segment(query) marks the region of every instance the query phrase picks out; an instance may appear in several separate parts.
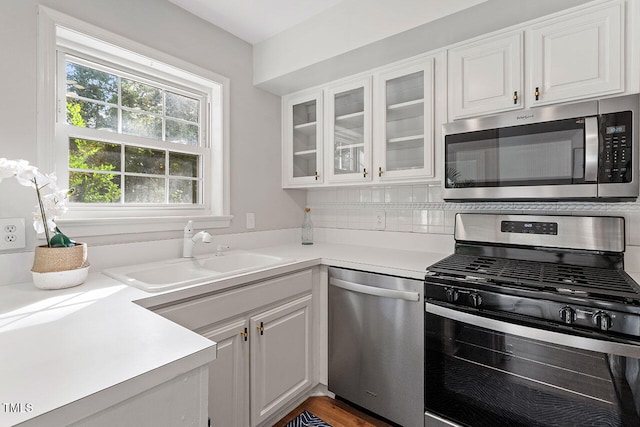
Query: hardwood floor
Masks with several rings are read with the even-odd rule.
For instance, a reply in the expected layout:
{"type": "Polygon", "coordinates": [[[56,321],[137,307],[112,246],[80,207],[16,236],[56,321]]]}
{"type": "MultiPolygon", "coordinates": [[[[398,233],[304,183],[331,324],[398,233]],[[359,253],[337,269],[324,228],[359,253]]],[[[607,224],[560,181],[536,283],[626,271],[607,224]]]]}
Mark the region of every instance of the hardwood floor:
{"type": "Polygon", "coordinates": [[[341,401],[332,399],[328,397],[310,397],[285,417],[274,425],[274,427],[283,427],[303,411],[306,410],[320,418],[334,427],[392,427],[391,425],[366,414],[356,409],[341,401]]]}

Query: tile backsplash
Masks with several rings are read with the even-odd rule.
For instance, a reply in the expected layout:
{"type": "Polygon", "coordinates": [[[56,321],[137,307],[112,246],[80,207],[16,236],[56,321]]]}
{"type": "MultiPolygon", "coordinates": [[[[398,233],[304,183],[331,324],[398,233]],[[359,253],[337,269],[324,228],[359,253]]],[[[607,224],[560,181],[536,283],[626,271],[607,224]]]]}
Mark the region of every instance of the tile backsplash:
{"type": "Polygon", "coordinates": [[[370,230],[440,234],[453,234],[455,213],[462,212],[519,213],[561,215],[600,215],[621,216],[625,218],[627,245],[640,246],[640,202],[597,203],[593,202],[492,202],[452,203],[443,201],[440,184],[423,184],[421,185],[394,185],[360,188],[347,187],[316,189],[310,189],[307,194],[307,204],[312,210],[312,219],[315,227],[328,228],[370,230]]]}

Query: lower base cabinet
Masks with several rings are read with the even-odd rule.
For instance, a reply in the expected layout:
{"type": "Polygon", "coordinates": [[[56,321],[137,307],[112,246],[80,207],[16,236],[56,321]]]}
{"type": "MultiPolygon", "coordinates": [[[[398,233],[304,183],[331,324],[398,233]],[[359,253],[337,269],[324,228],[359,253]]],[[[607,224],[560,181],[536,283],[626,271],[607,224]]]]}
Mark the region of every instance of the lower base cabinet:
{"type": "Polygon", "coordinates": [[[200,332],[204,336],[217,342],[218,354],[217,359],[209,365],[209,411],[212,427],[233,427],[258,426],[292,398],[311,385],[311,306],[312,296],[308,295],[262,313],[237,319],[223,326],[200,332]]]}
{"type": "Polygon", "coordinates": [[[314,283],[319,283],[318,268],[303,270],[223,291],[175,302],[168,303],[152,308],[157,313],[212,340],[217,343],[217,358],[209,364],[208,397],[208,411],[212,427],[261,427],[269,424],[298,397],[317,383],[314,375],[313,312],[312,308],[314,283]]]}

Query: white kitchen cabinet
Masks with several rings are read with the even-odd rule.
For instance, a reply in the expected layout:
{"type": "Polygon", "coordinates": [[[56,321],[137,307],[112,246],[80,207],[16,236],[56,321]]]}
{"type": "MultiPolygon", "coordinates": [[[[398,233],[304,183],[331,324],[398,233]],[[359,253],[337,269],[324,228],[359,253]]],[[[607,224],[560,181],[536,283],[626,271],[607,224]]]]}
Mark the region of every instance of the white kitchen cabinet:
{"type": "Polygon", "coordinates": [[[327,117],[328,125],[327,136],[328,182],[333,183],[356,182],[360,183],[370,181],[372,176],[371,171],[371,78],[369,77],[329,87],[327,91],[327,117]]]}
{"type": "Polygon", "coordinates": [[[323,90],[319,90],[283,99],[283,185],[288,187],[301,186],[310,186],[323,183],[323,130],[324,126],[323,115],[323,90]]]}
{"type": "Polygon", "coordinates": [[[522,108],[523,72],[523,35],[521,31],[484,39],[452,48],[448,52],[449,79],[448,84],[449,117],[454,119],[522,108]]]}
{"type": "Polygon", "coordinates": [[[299,299],[251,317],[250,324],[251,358],[251,425],[255,426],[264,421],[277,410],[312,384],[311,349],[311,306],[312,296],[308,295],[299,299]]]}
{"type": "Polygon", "coordinates": [[[533,106],[619,93],[624,90],[625,36],[624,1],[592,8],[567,16],[560,16],[550,21],[534,25],[526,30],[526,50],[529,69],[527,98],[533,106]]]}
{"type": "Polygon", "coordinates": [[[374,127],[376,131],[374,137],[374,179],[380,181],[416,178],[429,178],[434,177],[434,58],[430,57],[416,62],[381,72],[377,77],[374,107],[376,113],[374,117],[374,127]]]}
{"type": "Polygon", "coordinates": [[[265,425],[274,420],[287,405],[317,383],[314,367],[312,320],[312,291],[314,281],[319,281],[312,268],[228,290],[152,308],[157,313],[210,339],[217,343],[217,359],[209,364],[209,415],[212,427],[241,427],[265,425]]]}
{"type": "Polygon", "coordinates": [[[612,1],[553,16],[525,26],[518,30],[476,39],[470,42],[457,45],[448,50],[448,100],[450,120],[557,103],[566,102],[620,93],[625,90],[625,42],[634,43],[625,39],[625,1],[612,1]]]}

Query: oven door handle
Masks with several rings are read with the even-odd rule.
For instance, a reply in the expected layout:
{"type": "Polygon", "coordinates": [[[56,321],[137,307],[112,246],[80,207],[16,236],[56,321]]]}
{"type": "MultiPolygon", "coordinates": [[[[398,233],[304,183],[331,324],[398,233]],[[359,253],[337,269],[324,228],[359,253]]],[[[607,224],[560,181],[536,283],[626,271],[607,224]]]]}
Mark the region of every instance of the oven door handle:
{"type": "Polygon", "coordinates": [[[433,304],[429,302],[425,303],[426,312],[452,320],[491,330],[497,332],[507,333],[513,335],[559,345],[602,353],[635,358],[640,359],[640,346],[638,345],[614,342],[572,335],[525,326],[489,318],[433,304]]]}
{"type": "Polygon", "coordinates": [[[369,295],[411,301],[420,301],[420,293],[414,292],[395,290],[364,285],[346,281],[334,278],[330,278],[329,284],[345,290],[369,295]]]}

